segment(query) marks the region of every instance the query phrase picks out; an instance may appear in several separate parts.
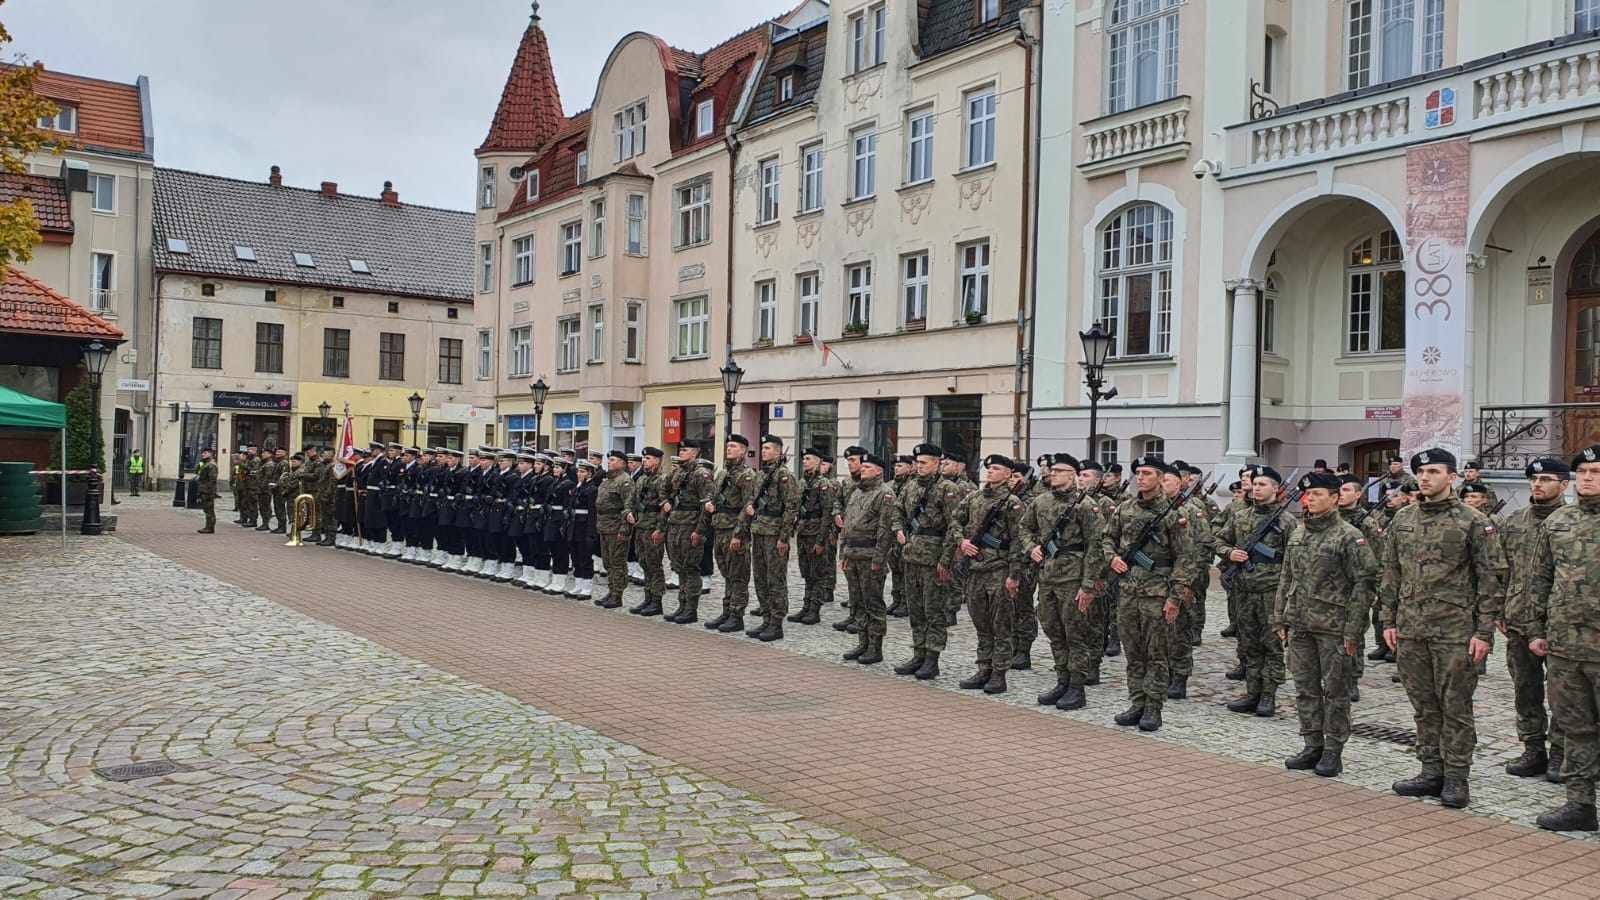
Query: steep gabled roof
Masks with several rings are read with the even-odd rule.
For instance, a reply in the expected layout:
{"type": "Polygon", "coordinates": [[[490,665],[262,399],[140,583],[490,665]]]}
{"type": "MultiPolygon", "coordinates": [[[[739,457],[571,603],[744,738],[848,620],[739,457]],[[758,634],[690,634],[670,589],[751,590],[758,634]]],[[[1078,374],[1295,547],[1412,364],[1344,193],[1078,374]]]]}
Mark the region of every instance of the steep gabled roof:
{"type": "Polygon", "coordinates": [[[550,140],[547,147],[523,164],[524,171],[529,172],[536,170],[540,172],[540,195],[530,201],[526,189],[527,175],[517,182],[517,192],[508,208],[497,217],[503,219],[558,202],[576,191],[581,186],[577,179],[577,154],[585,150],[590,120],[590,110],[585,110],[570,118],[550,140]]]}
{"type": "Polygon", "coordinates": [[[0,204],[9,204],[19,198],[29,199],[41,232],[72,235],[74,228],[71,212],[70,197],[62,178],[49,176],[6,173],[0,171],[0,204]]]}
{"type": "Polygon", "coordinates": [[[764,21],[719,43],[701,54],[692,54],[676,49],[671,50],[681,79],[686,80],[690,101],[674,134],[674,156],[684,153],[721,139],[724,130],[733,117],[739,97],[759,55],[767,48],[770,37],[770,21],[764,21]],[[710,136],[699,137],[696,130],[696,106],[705,99],[714,99],[714,125],[710,136]],[[693,59],[693,64],[686,68],[679,58],[687,56],[693,59]]]}
{"type": "Polygon", "coordinates": [[[760,79],[752,98],[745,125],[751,125],[812,102],[820,86],[825,60],[828,20],[824,18],[809,24],[802,29],[785,34],[775,41],[762,69],[757,75],[760,79]],[[779,101],[779,83],[786,74],[793,77],[793,97],[787,101],[779,101]]]}
{"type": "Polygon", "coordinates": [[[0,285],[0,332],[86,339],[98,339],[121,342],[124,334],[109,322],[15,267],[7,266],[3,273],[4,281],[0,285]]]}
{"type": "Polygon", "coordinates": [[[151,158],[152,150],[148,145],[144,112],[146,101],[141,92],[146,81],[128,84],[45,70],[40,73],[35,83],[35,92],[58,104],[76,107],[77,132],[72,135],[51,135],[69,140],[85,149],[151,158]]]}
{"type": "Polygon", "coordinates": [[[1000,15],[988,23],[979,23],[975,0],[924,0],[919,5],[919,34],[920,56],[924,59],[946,52],[996,33],[1017,27],[1020,11],[1029,0],[1001,0],[1000,15]]]}
{"type": "Polygon", "coordinates": [[[477,150],[477,154],[511,151],[532,153],[544,145],[565,120],[545,34],[540,26],[536,3],[534,15],[524,33],[515,59],[509,73],[487,136],[477,150]]]}

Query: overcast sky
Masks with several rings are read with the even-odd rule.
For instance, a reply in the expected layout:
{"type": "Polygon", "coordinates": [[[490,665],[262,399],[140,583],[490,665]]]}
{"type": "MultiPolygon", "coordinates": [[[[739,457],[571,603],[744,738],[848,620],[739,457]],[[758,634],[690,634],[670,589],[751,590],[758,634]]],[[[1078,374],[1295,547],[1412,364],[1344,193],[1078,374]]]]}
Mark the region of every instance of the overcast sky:
{"type": "MultiPolygon", "coordinates": [[[[470,208],[474,171],[472,152],[485,134],[532,7],[529,0],[98,0],[7,0],[0,17],[15,39],[10,48],[59,71],[132,83],[141,74],[150,77],[157,165],[264,181],[272,164],[281,165],[287,183],[310,188],[331,179],[347,192],[377,196],[385,179],[393,180],[402,200],[457,209],[470,208]]],[[[655,33],[676,47],[697,51],[793,6],[793,0],[545,0],[539,6],[567,113],[589,106],[600,67],[618,39],[634,29],[655,33]]]]}

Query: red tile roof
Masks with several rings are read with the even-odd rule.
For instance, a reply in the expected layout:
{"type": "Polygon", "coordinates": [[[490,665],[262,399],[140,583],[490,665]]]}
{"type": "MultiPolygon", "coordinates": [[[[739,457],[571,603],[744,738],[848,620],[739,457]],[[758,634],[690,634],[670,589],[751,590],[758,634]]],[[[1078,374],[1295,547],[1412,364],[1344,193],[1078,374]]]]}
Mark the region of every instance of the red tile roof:
{"type": "Polygon", "coordinates": [[[514,151],[533,152],[544,146],[565,120],[545,34],[535,18],[526,29],[506,82],[488,134],[476,152],[514,151]]]}
{"type": "Polygon", "coordinates": [[[4,270],[4,279],[0,286],[0,332],[29,334],[58,337],[123,341],[123,333],[110,323],[15,267],[9,266],[4,270]]]}
{"type": "Polygon", "coordinates": [[[36,92],[56,103],[74,105],[77,110],[77,132],[73,139],[84,148],[151,156],[145,138],[143,108],[139,85],[115,82],[51,71],[42,71],[35,84],[36,92]]]}
{"type": "Polygon", "coordinates": [[[73,233],[74,226],[71,214],[70,197],[62,179],[57,177],[0,172],[0,204],[9,204],[19,198],[27,198],[31,203],[35,218],[42,232],[68,234],[73,233]]]}
{"type": "Polygon", "coordinates": [[[590,123],[590,111],[586,110],[568,119],[549,141],[546,147],[523,164],[524,171],[540,171],[540,195],[530,202],[527,196],[526,176],[517,182],[517,193],[510,206],[496,218],[503,219],[554,203],[574,193],[579,187],[577,179],[577,154],[586,148],[586,137],[590,123]]]}

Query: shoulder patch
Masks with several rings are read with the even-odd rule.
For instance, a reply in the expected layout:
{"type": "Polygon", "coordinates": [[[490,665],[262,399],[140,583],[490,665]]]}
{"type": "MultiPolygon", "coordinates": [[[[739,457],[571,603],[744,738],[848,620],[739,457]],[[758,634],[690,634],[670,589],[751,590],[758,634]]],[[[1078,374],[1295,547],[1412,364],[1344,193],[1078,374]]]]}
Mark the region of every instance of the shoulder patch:
{"type": "Polygon", "coordinates": [[[1488,535],[1492,535],[1496,534],[1496,530],[1495,525],[1489,524],[1484,526],[1484,532],[1488,535]]]}
{"type": "Polygon", "coordinates": [[[1180,528],[1187,528],[1188,523],[1186,517],[1179,516],[1177,523],[1180,528]]]}
{"type": "Polygon", "coordinates": [[[1367,543],[1366,539],[1362,537],[1358,537],[1355,542],[1358,546],[1365,546],[1367,543]]]}

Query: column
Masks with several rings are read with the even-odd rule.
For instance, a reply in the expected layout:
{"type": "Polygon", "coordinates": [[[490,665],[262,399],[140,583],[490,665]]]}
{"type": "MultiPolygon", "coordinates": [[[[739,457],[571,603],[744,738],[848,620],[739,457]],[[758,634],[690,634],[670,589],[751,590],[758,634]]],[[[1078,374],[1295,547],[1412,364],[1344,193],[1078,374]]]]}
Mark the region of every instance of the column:
{"type": "Polygon", "coordinates": [[[1229,377],[1229,404],[1225,460],[1240,464],[1256,456],[1255,421],[1258,402],[1256,372],[1258,354],[1257,341],[1259,281],[1246,278],[1226,281],[1225,285],[1234,296],[1229,377]]]}

